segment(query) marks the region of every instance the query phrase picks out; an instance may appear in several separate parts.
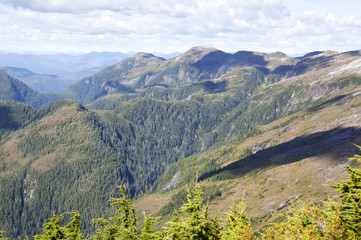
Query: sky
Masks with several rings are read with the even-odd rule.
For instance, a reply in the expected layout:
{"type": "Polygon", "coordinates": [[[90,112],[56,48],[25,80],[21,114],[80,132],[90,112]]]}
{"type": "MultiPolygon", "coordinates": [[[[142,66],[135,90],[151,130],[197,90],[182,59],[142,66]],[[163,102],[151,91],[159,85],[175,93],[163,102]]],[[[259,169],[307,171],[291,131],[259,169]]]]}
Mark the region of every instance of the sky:
{"type": "Polygon", "coordinates": [[[361,0],[356,0],[0,0],[0,52],[35,53],[82,53],[94,51],[129,52],[159,52],[163,53],[184,52],[195,46],[213,47],[228,52],[243,50],[270,52],[280,51],[291,55],[321,50],[332,50],[341,52],[361,49],[361,0]]]}

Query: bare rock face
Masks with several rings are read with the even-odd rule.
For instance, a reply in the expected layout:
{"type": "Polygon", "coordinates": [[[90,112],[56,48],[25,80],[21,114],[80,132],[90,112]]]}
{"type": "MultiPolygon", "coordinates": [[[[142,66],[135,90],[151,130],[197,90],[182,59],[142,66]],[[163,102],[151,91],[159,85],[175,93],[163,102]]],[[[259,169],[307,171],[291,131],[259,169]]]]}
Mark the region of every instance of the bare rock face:
{"type": "Polygon", "coordinates": [[[271,145],[271,143],[265,143],[267,144],[254,145],[252,148],[252,154],[254,154],[262,150],[269,148],[271,145]]]}
{"type": "Polygon", "coordinates": [[[179,181],[181,177],[181,172],[177,172],[172,178],[170,182],[162,189],[164,191],[170,188],[176,187],[175,186],[179,181]]]}
{"type": "Polygon", "coordinates": [[[277,211],[280,211],[281,210],[292,203],[296,198],[297,197],[293,197],[285,201],[281,202],[277,208],[277,211]]]}

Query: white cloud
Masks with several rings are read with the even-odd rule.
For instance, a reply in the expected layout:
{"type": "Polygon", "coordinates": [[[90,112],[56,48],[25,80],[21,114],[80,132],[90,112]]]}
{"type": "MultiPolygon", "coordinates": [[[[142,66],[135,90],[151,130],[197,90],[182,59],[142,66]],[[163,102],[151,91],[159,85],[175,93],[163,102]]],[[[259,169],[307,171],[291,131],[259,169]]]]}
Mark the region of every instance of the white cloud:
{"type": "Polygon", "coordinates": [[[329,13],[321,13],[314,11],[290,12],[281,0],[182,0],[55,0],[51,1],[35,0],[0,0],[0,50],[24,51],[29,50],[87,51],[98,50],[123,51],[156,51],[160,52],[183,51],[195,45],[202,45],[216,47],[226,51],[246,50],[299,52],[318,47],[326,47],[330,49],[334,46],[340,48],[342,42],[344,48],[349,49],[357,48],[361,31],[361,16],[348,16],[341,18],[329,13]],[[349,41],[351,39],[356,40],[355,44],[349,41]]]}
{"type": "Polygon", "coordinates": [[[4,3],[9,4],[15,7],[20,8],[30,9],[35,11],[52,12],[68,12],[89,11],[99,9],[125,10],[123,8],[132,2],[128,1],[106,0],[83,0],[85,1],[77,0],[79,1],[73,0],[54,0],[50,1],[38,0],[0,0],[0,2],[4,3]]]}

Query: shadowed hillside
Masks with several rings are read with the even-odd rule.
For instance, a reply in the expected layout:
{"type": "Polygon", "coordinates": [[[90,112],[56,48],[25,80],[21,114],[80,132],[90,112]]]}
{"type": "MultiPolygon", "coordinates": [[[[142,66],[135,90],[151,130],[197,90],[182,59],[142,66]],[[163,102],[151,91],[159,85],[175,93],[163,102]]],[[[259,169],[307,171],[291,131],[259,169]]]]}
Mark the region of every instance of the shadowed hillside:
{"type": "MultiPolygon", "coordinates": [[[[266,169],[270,167],[276,167],[280,165],[285,165],[299,161],[308,158],[324,156],[339,161],[339,149],[336,149],[346,143],[357,143],[361,136],[361,130],[358,128],[351,128],[344,128],[346,129],[338,128],[323,132],[319,132],[308,135],[296,137],[290,141],[259,151],[258,152],[240,160],[232,163],[215,171],[209,172],[199,177],[201,181],[217,175],[221,175],[231,177],[241,177],[252,171],[266,169]]],[[[350,158],[353,154],[349,152],[349,156],[350,158]]]]}

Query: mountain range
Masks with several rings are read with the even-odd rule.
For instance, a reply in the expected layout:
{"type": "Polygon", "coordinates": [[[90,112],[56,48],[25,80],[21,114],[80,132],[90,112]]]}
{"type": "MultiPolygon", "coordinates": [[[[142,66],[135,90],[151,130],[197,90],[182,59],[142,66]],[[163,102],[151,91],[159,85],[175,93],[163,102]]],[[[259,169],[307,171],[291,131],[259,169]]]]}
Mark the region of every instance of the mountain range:
{"type": "MultiPolygon", "coordinates": [[[[131,53],[110,52],[89,52],[91,53],[79,54],[26,54],[4,53],[0,53],[0,69],[19,79],[35,90],[46,92],[60,92],[67,88],[70,85],[83,78],[94,74],[104,68],[112,65],[127,57],[135,54],[131,53]]],[[[168,59],[179,54],[177,53],[166,54],[156,53],[168,59]]]]}
{"type": "Polygon", "coordinates": [[[181,55],[168,59],[145,53],[138,53],[81,80],[59,93],[43,93],[33,90],[8,73],[0,72],[0,122],[0,225],[12,238],[36,235],[52,211],[61,212],[78,210],[83,217],[83,229],[90,234],[94,229],[90,219],[110,215],[107,200],[114,187],[123,184],[141,210],[160,216],[160,222],[166,221],[172,212],[185,201],[184,186],[194,181],[197,174],[209,201],[210,213],[222,212],[234,201],[240,201],[245,191],[245,201],[251,203],[249,208],[254,226],[258,228],[278,219],[273,213],[285,211],[296,197],[304,201],[318,202],[336,193],[323,187],[346,177],[343,166],[356,151],[352,144],[360,144],[361,84],[361,51],[340,53],[331,51],[317,51],[298,58],[292,58],[280,52],[267,54],[258,52],[242,51],[231,54],[213,48],[195,47],[181,55]]]}
{"type": "Polygon", "coordinates": [[[35,90],[49,92],[60,92],[73,83],[84,77],[89,76],[97,72],[103,68],[111,65],[130,55],[128,54],[113,52],[91,52],[86,54],[79,54],[75,55],[69,54],[26,54],[4,53],[0,53],[0,69],[16,77],[35,90]]]}

